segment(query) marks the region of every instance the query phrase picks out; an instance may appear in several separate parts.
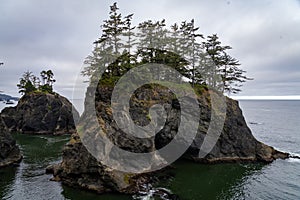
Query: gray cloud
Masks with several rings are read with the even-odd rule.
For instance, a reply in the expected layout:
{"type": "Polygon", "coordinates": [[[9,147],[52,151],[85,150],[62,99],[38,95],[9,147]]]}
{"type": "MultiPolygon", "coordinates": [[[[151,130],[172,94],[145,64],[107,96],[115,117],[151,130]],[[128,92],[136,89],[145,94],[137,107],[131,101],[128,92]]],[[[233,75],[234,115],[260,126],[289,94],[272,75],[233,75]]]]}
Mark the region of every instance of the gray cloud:
{"type": "MultiPolygon", "coordinates": [[[[240,95],[300,95],[300,55],[300,4],[298,0],[276,1],[261,0],[249,1],[243,1],[231,0],[217,1],[191,0],[187,1],[175,0],[150,1],[142,0],[127,1],[123,0],[118,3],[123,15],[134,13],[134,22],[137,23],[149,19],[157,20],[165,18],[169,24],[194,18],[201,31],[206,35],[217,33],[224,45],[230,45],[234,48],[231,52],[233,56],[239,59],[242,64],[243,69],[247,70],[249,76],[256,79],[246,83],[240,95]]],[[[27,0],[22,1],[14,0],[3,0],[0,9],[1,16],[0,21],[0,61],[6,62],[4,66],[0,68],[0,89],[17,96],[16,84],[23,71],[30,70],[37,74],[42,70],[50,68],[54,71],[57,81],[55,89],[70,98],[74,82],[82,67],[84,58],[90,53],[93,47],[92,42],[100,36],[100,24],[108,16],[109,7],[114,1],[105,1],[93,0],[87,1],[57,0],[49,1],[27,0]]]]}

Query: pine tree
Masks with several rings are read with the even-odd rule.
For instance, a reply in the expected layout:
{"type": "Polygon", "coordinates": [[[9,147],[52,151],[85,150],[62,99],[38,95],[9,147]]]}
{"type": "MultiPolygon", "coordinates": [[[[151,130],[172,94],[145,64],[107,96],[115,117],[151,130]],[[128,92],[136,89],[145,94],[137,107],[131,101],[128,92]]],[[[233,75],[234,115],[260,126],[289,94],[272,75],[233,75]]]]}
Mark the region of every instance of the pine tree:
{"type": "Polygon", "coordinates": [[[19,93],[23,94],[31,92],[38,90],[37,89],[32,82],[34,82],[31,80],[36,79],[33,77],[35,77],[31,71],[28,71],[24,72],[24,73],[20,79],[19,84],[17,84],[18,90],[19,88],[19,93]]]}
{"type": "Polygon", "coordinates": [[[222,92],[237,93],[242,91],[238,88],[242,86],[242,83],[248,80],[253,80],[244,75],[246,71],[239,68],[240,64],[238,60],[230,56],[227,51],[233,48],[229,46],[222,46],[217,35],[213,34],[212,36],[208,36],[207,40],[204,44],[205,49],[213,64],[205,67],[211,68],[207,71],[210,73],[211,80],[207,81],[215,88],[220,88],[222,92]],[[217,76],[221,76],[221,81],[218,80],[217,76]]]}
{"type": "MultiPolygon", "coordinates": [[[[207,37],[206,41],[202,42],[200,41],[205,38],[199,32],[199,28],[195,26],[194,19],[189,22],[183,21],[180,26],[176,23],[168,29],[164,20],[158,21],[153,21],[149,20],[138,24],[136,35],[134,32],[135,28],[132,24],[132,18],[133,14],[128,15],[123,19],[115,2],[110,8],[109,17],[101,27],[103,33],[96,42],[92,54],[87,57],[85,61],[86,66],[82,72],[83,75],[90,77],[90,81],[99,79],[98,72],[101,72],[103,78],[112,80],[116,80],[133,67],[147,63],[156,63],[169,65],[187,78],[183,81],[190,80],[193,86],[200,84],[208,85],[223,92],[233,93],[240,92],[239,88],[243,82],[251,79],[245,76],[245,72],[240,67],[239,61],[231,57],[227,52],[231,47],[222,45],[216,33],[207,37]]],[[[173,70],[164,74],[159,71],[154,72],[157,80],[169,80],[173,78],[176,73],[171,74],[173,70]]]]}
{"type": "Polygon", "coordinates": [[[168,41],[167,50],[172,51],[178,54],[181,54],[180,49],[181,51],[180,41],[181,43],[180,32],[179,27],[177,23],[176,23],[172,25],[171,25],[170,29],[171,27],[170,35],[168,39],[168,41]]]}
{"type": "Polygon", "coordinates": [[[222,78],[223,86],[223,92],[231,93],[235,94],[241,91],[242,90],[238,88],[242,86],[242,83],[246,82],[248,80],[254,80],[251,78],[249,78],[244,75],[247,72],[239,68],[240,64],[241,65],[238,60],[232,57],[225,52],[224,53],[223,60],[224,62],[222,67],[220,70],[220,74],[222,78]]]}
{"type": "Polygon", "coordinates": [[[196,32],[199,30],[199,27],[195,27],[194,20],[193,18],[190,23],[185,21],[181,23],[181,25],[180,29],[182,37],[181,46],[183,55],[185,55],[190,63],[189,69],[190,73],[189,77],[192,81],[192,86],[194,87],[196,79],[196,71],[196,67],[199,61],[199,57],[197,57],[197,51],[200,47],[200,43],[197,43],[197,38],[203,38],[203,35],[196,32]]]}
{"type": "Polygon", "coordinates": [[[32,79],[32,83],[35,88],[39,88],[40,86],[40,81],[39,77],[33,76],[32,79]]]}
{"type": "Polygon", "coordinates": [[[129,14],[131,15],[128,15],[124,17],[125,21],[125,32],[122,34],[127,37],[127,43],[123,46],[126,48],[128,53],[131,54],[131,50],[134,45],[135,45],[135,41],[134,36],[135,38],[135,33],[132,31],[136,28],[134,27],[132,27],[132,20],[133,14],[129,14]]]}
{"type": "Polygon", "coordinates": [[[143,22],[138,25],[138,32],[137,36],[139,40],[138,47],[138,48],[144,55],[147,51],[147,53],[150,59],[148,61],[152,62],[151,59],[154,55],[154,49],[165,50],[167,42],[166,39],[167,38],[166,33],[167,33],[165,29],[163,28],[167,25],[165,25],[165,20],[154,22],[152,20],[148,20],[148,21],[143,22]]]}
{"type": "Polygon", "coordinates": [[[110,39],[111,45],[112,46],[114,47],[114,52],[115,54],[119,54],[119,49],[123,44],[118,42],[121,40],[119,37],[122,32],[126,29],[125,27],[125,23],[122,19],[122,17],[121,13],[118,12],[119,8],[117,7],[117,3],[115,3],[111,6],[110,7],[110,11],[109,13],[110,15],[108,20],[104,20],[104,24],[100,27],[102,27],[102,31],[103,33],[99,40],[94,43],[98,43],[104,41],[102,40],[106,40],[110,39]]]}
{"type": "Polygon", "coordinates": [[[40,74],[41,77],[43,81],[43,83],[41,83],[40,79],[31,72],[29,71],[24,72],[24,73],[20,79],[19,84],[18,82],[17,86],[19,90],[19,93],[24,94],[26,94],[37,91],[49,93],[53,93],[53,84],[56,80],[54,79],[54,75],[52,71],[50,70],[47,71],[43,70],[40,74]]]}
{"type": "Polygon", "coordinates": [[[133,28],[132,24],[132,20],[133,14],[131,14],[124,17],[125,23],[125,30],[123,34],[124,35],[126,39],[126,44],[125,42],[124,49],[122,55],[117,59],[120,60],[124,60],[122,61],[121,61],[120,66],[122,66],[122,70],[121,75],[125,73],[132,68],[133,64],[136,63],[136,58],[133,54],[132,51],[133,47],[137,44],[136,41],[135,36],[136,36],[134,31],[136,27],[134,26],[133,28]]]}
{"type": "MultiPolygon", "coordinates": [[[[165,64],[164,59],[163,53],[166,49],[168,41],[167,40],[167,31],[165,28],[166,24],[164,18],[163,20],[154,22],[150,20],[143,22],[138,25],[138,29],[139,31],[137,35],[140,42],[138,44],[138,48],[137,57],[141,57],[142,63],[156,63],[165,64]]],[[[159,80],[162,78],[162,73],[161,75],[160,71],[157,71],[152,73],[156,74],[156,79],[159,80]]]]}
{"type": "Polygon", "coordinates": [[[218,77],[218,73],[220,68],[224,65],[223,56],[224,52],[232,47],[228,46],[221,46],[221,42],[219,40],[218,36],[215,34],[212,35],[207,37],[207,39],[203,44],[207,55],[211,61],[208,62],[207,69],[207,73],[209,73],[209,80],[207,80],[207,84],[213,86],[211,87],[216,88],[220,86],[220,83],[218,77]]]}
{"type": "Polygon", "coordinates": [[[112,6],[110,6],[109,19],[102,21],[105,22],[101,26],[103,33],[98,40],[94,42],[95,46],[92,54],[87,57],[83,63],[87,65],[81,73],[85,76],[92,78],[93,80],[98,78],[100,78],[96,76],[101,72],[100,74],[104,73],[102,77],[119,77],[126,71],[130,68],[132,60],[134,63],[134,59],[130,54],[132,46],[134,45],[134,35],[133,31],[135,27],[132,27],[131,24],[133,14],[128,15],[123,19],[116,2],[112,6]],[[123,65],[120,64],[120,57],[121,57],[127,60],[127,64],[123,65]],[[124,36],[128,39],[126,42],[122,41],[122,36],[124,36]]]}
{"type": "MultiPolygon", "coordinates": [[[[107,57],[109,57],[113,60],[117,59],[121,54],[120,50],[123,48],[124,44],[122,43],[121,36],[127,29],[128,25],[128,23],[126,27],[126,20],[123,20],[122,17],[121,13],[118,12],[119,8],[117,7],[117,3],[115,3],[110,7],[110,11],[109,13],[110,15],[108,20],[104,20],[104,24],[100,27],[102,27],[102,31],[103,33],[99,40],[98,40],[94,43],[102,43],[105,41],[106,46],[105,50],[110,50],[112,47],[112,52],[108,51],[107,53],[111,53],[112,54],[107,57]]],[[[115,76],[120,76],[120,66],[116,65],[112,67],[112,75],[115,76]]],[[[128,20],[131,18],[129,17],[126,19],[128,20]]]]}

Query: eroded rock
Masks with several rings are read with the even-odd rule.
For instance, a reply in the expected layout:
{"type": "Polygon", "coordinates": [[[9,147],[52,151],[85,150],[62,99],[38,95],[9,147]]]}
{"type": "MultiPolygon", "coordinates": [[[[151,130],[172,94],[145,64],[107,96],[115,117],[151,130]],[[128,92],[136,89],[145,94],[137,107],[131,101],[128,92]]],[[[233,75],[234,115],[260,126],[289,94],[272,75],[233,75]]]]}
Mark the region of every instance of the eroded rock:
{"type": "Polygon", "coordinates": [[[20,151],[20,150],[16,144],[16,142],[12,137],[5,126],[1,117],[0,118],[0,167],[9,166],[7,165],[15,164],[21,161],[22,157],[20,151]]]}
{"type": "Polygon", "coordinates": [[[71,134],[75,132],[75,125],[74,120],[78,120],[79,116],[78,112],[74,109],[71,103],[66,98],[61,96],[57,94],[35,93],[31,93],[29,94],[25,94],[19,101],[17,106],[4,108],[1,113],[4,121],[10,132],[18,132],[26,134],[51,134],[56,135],[67,134],[71,134]]]}
{"type": "MultiPolygon", "coordinates": [[[[146,87],[136,90],[135,94],[131,97],[130,106],[130,116],[136,124],[143,126],[149,124],[151,117],[148,112],[150,107],[155,104],[159,104],[163,105],[167,114],[166,122],[163,128],[154,137],[145,139],[136,138],[123,132],[117,125],[113,117],[110,102],[110,98],[112,91],[112,87],[100,87],[97,91],[95,104],[86,100],[85,105],[85,111],[80,120],[80,133],[73,134],[72,138],[63,151],[63,158],[62,162],[51,169],[54,175],[54,180],[59,180],[68,185],[87,189],[95,191],[99,193],[110,192],[117,192],[129,194],[135,193],[141,189],[141,186],[151,181],[151,177],[155,177],[156,172],[137,174],[133,174],[116,171],[105,165],[99,160],[92,156],[82,142],[85,136],[78,137],[83,129],[92,134],[86,137],[91,140],[96,140],[102,133],[117,147],[131,152],[140,153],[145,153],[160,149],[169,143],[176,135],[180,121],[180,106],[173,93],[166,88],[158,87],[146,87]],[[100,133],[96,127],[86,125],[95,120],[87,111],[94,106],[96,109],[99,123],[103,131],[100,133]]],[[[197,162],[204,163],[233,162],[271,162],[278,158],[286,158],[290,155],[278,151],[271,147],[260,142],[255,139],[247,125],[237,101],[226,97],[226,119],[220,135],[213,149],[204,158],[199,158],[199,152],[204,139],[207,133],[211,117],[211,92],[206,89],[202,89],[199,93],[197,98],[200,108],[200,120],[197,134],[189,148],[181,157],[191,159],[197,162]]],[[[86,94],[88,99],[94,88],[89,88],[86,94]]],[[[107,143],[101,143],[99,148],[105,148],[107,143]]],[[[159,159],[168,159],[160,157],[152,160],[159,159]]],[[[139,164],[133,159],[133,164],[139,164]]],[[[148,163],[139,163],[143,165],[148,163]]],[[[188,131],[184,134],[189,134],[188,131]]]]}

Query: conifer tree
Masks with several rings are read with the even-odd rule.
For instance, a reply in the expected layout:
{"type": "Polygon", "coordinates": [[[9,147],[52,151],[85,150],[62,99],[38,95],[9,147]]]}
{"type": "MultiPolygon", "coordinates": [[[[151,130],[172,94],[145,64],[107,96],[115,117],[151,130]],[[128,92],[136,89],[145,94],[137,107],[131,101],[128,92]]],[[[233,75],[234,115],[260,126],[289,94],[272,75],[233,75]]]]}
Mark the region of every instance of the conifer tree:
{"type": "Polygon", "coordinates": [[[43,81],[43,83],[41,83],[40,78],[34,75],[33,74],[32,72],[28,71],[24,72],[24,73],[20,79],[19,84],[18,82],[17,86],[19,89],[19,93],[24,94],[25,94],[37,91],[49,93],[53,93],[53,84],[56,80],[54,79],[54,75],[52,71],[50,70],[46,70],[48,71],[43,70],[40,74],[41,77],[43,81]]]}
{"type": "Polygon", "coordinates": [[[131,15],[128,15],[124,17],[125,21],[125,32],[122,34],[127,37],[127,43],[123,46],[126,48],[128,53],[131,54],[131,48],[135,45],[135,41],[134,36],[135,38],[135,33],[132,31],[136,28],[132,26],[132,20],[133,14],[129,14],[131,15]]]}
{"type": "Polygon", "coordinates": [[[219,40],[218,36],[215,34],[212,35],[207,37],[207,40],[204,42],[203,43],[205,50],[205,51],[213,63],[209,62],[208,68],[207,71],[209,77],[208,84],[215,88],[219,87],[219,83],[220,85],[218,78],[219,70],[224,64],[223,55],[226,50],[231,49],[231,47],[229,46],[221,46],[221,42],[219,40]]]}
{"type": "MultiPolygon", "coordinates": [[[[120,52],[124,45],[121,40],[120,36],[125,32],[128,26],[128,20],[127,22],[127,27],[126,24],[126,20],[123,20],[122,17],[121,13],[118,12],[119,8],[117,7],[117,3],[114,3],[111,7],[110,5],[109,19],[105,20],[104,19],[104,24],[102,26],[101,25],[103,34],[102,35],[95,43],[101,43],[105,42],[106,47],[101,47],[104,48],[106,52],[107,50],[107,59],[112,60],[114,60],[120,56],[122,52],[120,52]]],[[[111,72],[113,76],[120,76],[121,66],[117,66],[115,62],[111,67],[112,72],[111,72]]],[[[129,17],[126,19],[129,20],[131,18],[129,17]]]]}
{"type": "MultiPolygon", "coordinates": [[[[239,68],[240,64],[239,61],[231,57],[227,52],[231,47],[222,45],[216,33],[207,37],[206,41],[202,42],[200,41],[205,38],[199,32],[199,28],[195,26],[194,19],[189,22],[184,21],[179,26],[176,22],[168,29],[164,20],[156,21],[149,20],[138,24],[137,29],[132,24],[132,20],[133,14],[128,15],[123,19],[115,2],[110,8],[109,17],[101,27],[103,33],[95,43],[95,47],[91,55],[86,58],[85,63],[87,65],[82,72],[83,75],[90,77],[91,80],[99,78],[96,72],[101,72],[102,78],[117,79],[129,70],[135,66],[147,63],[154,63],[165,64],[172,67],[186,78],[184,81],[191,81],[192,85],[200,84],[204,84],[220,90],[221,92],[236,93],[240,91],[239,87],[244,82],[251,79],[245,76],[245,71],[239,68]]],[[[163,74],[158,71],[154,72],[157,80],[170,80],[176,73],[172,73],[170,69],[170,73],[163,74]]]]}
{"type": "Polygon", "coordinates": [[[238,60],[232,57],[225,52],[224,53],[223,60],[223,64],[220,70],[220,74],[222,78],[223,86],[223,92],[231,93],[235,94],[241,91],[240,86],[241,88],[242,84],[248,80],[254,80],[244,75],[246,71],[243,70],[238,67],[241,65],[238,60]]]}
{"type": "Polygon", "coordinates": [[[246,71],[239,68],[240,64],[238,60],[230,56],[227,51],[233,48],[229,46],[222,46],[217,35],[213,34],[212,36],[208,36],[208,38],[206,42],[203,43],[207,53],[210,57],[214,64],[207,66],[211,68],[209,73],[212,73],[208,76],[212,78],[210,81],[213,87],[217,88],[221,88],[222,92],[237,93],[241,91],[239,88],[243,82],[248,80],[253,80],[244,75],[246,71]],[[222,76],[221,77],[221,83],[216,81],[218,75],[222,76]]]}
{"type": "Polygon", "coordinates": [[[31,71],[28,71],[24,72],[24,73],[20,79],[19,85],[18,83],[17,86],[19,89],[19,93],[23,94],[26,93],[31,92],[36,90],[36,89],[33,84],[32,82],[32,78],[34,77],[33,73],[31,71]]]}
{"type": "Polygon", "coordinates": [[[181,27],[180,28],[183,40],[182,41],[183,54],[185,55],[190,63],[190,70],[189,68],[190,73],[189,77],[192,81],[192,85],[194,86],[195,82],[196,71],[196,67],[199,61],[199,57],[197,55],[197,49],[199,49],[201,45],[197,42],[197,38],[203,38],[203,35],[198,33],[199,27],[195,27],[194,20],[193,18],[190,23],[185,21],[181,23],[181,27]]]}

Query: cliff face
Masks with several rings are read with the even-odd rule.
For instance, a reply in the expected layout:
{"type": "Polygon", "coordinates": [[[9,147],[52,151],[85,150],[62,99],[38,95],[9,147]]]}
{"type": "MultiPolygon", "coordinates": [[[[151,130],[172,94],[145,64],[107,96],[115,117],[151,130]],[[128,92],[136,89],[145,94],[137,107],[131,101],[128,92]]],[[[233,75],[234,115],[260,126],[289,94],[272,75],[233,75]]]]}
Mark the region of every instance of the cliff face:
{"type": "MultiPolygon", "coordinates": [[[[113,118],[110,103],[110,97],[113,89],[109,87],[101,87],[97,89],[96,98],[96,103],[92,104],[86,101],[84,110],[88,110],[91,106],[96,106],[98,120],[104,134],[118,147],[131,152],[140,153],[150,152],[157,149],[160,149],[169,143],[176,136],[180,120],[180,106],[178,101],[174,99],[174,95],[166,88],[156,88],[146,87],[136,90],[130,101],[130,116],[136,124],[143,125],[149,124],[149,117],[148,112],[150,107],[155,104],[162,104],[167,114],[166,124],[154,137],[146,139],[136,138],[120,130],[113,118]]],[[[226,98],[227,109],[225,122],[221,134],[212,150],[203,158],[198,157],[200,149],[208,130],[211,117],[210,91],[203,89],[197,99],[200,107],[200,120],[197,134],[192,144],[182,157],[203,163],[228,162],[242,162],[246,161],[255,162],[259,161],[264,162],[270,162],[278,158],[287,158],[288,154],[282,153],[256,140],[253,136],[245,121],[237,101],[226,98]]],[[[60,180],[68,185],[77,186],[99,192],[115,191],[125,193],[133,193],[139,190],[140,185],[148,181],[150,176],[147,173],[142,175],[135,175],[116,171],[97,161],[87,150],[83,144],[79,136],[76,132],[72,137],[71,141],[67,144],[63,152],[63,159],[61,164],[51,168],[55,180],[60,180]]],[[[92,117],[85,111],[81,118],[81,128],[93,130],[93,127],[87,127],[82,124],[83,121],[93,121],[92,117]]],[[[136,162],[133,158],[131,161],[133,165],[145,165],[148,163],[134,163],[136,162]]],[[[89,88],[86,94],[87,96],[91,94],[93,88],[89,88]]],[[[96,140],[99,135],[91,135],[92,140],[96,140]]],[[[106,143],[102,143],[102,148],[109,149],[106,143]]],[[[149,161],[154,162],[157,156],[149,161]]]]}
{"type": "Polygon", "coordinates": [[[6,128],[1,117],[0,118],[0,167],[2,167],[16,163],[18,163],[22,158],[20,151],[17,145],[16,146],[16,142],[12,137],[6,128]]]}
{"type": "Polygon", "coordinates": [[[148,182],[148,178],[142,175],[138,175],[128,174],[121,172],[113,170],[105,166],[100,163],[89,153],[85,147],[81,142],[79,137],[77,134],[73,134],[69,143],[64,148],[62,157],[63,161],[59,164],[55,166],[49,166],[46,170],[47,173],[53,173],[54,176],[52,180],[56,181],[60,181],[67,185],[74,187],[78,187],[84,189],[91,190],[99,193],[112,192],[119,192],[129,194],[135,193],[139,191],[143,183],[148,182]]]}
{"type": "MultiPolygon", "coordinates": [[[[71,134],[75,132],[75,126],[73,118],[72,109],[72,105],[66,98],[56,94],[34,93],[23,95],[19,101],[17,106],[13,107],[9,107],[2,110],[1,115],[6,125],[11,132],[18,132],[32,134],[51,134],[55,135],[64,134],[71,134]]],[[[75,121],[79,118],[78,112],[74,110],[75,114],[75,121]]]]}
{"type": "MultiPolygon", "coordinates": [[[[281,158],[283,159],[289,156],[287,153],[283,153],[276,150],[272,147],[262,143],[255,139],[246,123],[241,110],[239,106],[238,101],[228,98],[226,98],[227,107],[226,112],[226,116],[224,126],[220,136],[216,144],[212,150],[203,158],[198,158],[197,156],[202,143],[208,129],[207,125],[202,126],[199,131],[194,141],[186,153],[186,157],[192,159],[197,162],[204,163],[231,162],[241,161],[260,162],[271,162],[276,159],[281,158]]],[[[207,117],[202,117],[200,121],[208,121],[207,115],[203,115],[207,117]]]]}

